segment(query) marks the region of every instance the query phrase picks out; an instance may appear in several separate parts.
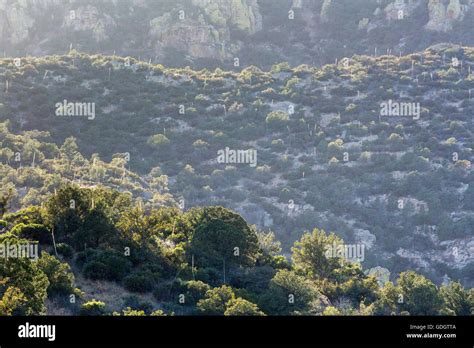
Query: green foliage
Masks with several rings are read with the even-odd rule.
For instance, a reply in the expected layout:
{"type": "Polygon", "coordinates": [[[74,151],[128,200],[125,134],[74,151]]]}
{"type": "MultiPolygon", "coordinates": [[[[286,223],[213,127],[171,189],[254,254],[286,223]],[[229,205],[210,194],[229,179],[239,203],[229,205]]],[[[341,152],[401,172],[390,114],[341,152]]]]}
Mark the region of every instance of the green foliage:
{"type": "Polygon", "coordinates": [[[93,299],[81,305],[79,315],[84,316],[101,316],[106,314],[106,305],[104,302],[93,299]]]}
{"type": "Polygon", "coordinates": [[[100,280],[98,279],[120,281],[131,270],[132,264],[124,255],[115,251],[106,251],[90,249],[85,252],[78,254],[78,262],[83,264],[83,271],[85,277],[96,280],[100,280]]]}
{"type": "Polygon", "coordinates": [[[13,195],[13,190],[11,189],[9,189],[7,193],[3,192],[2,193],[0,197],[0,219],[6,213],[11,199],[12,199],[13,195]]]}
{"type": "Polygon", "coordinates": [[[124,307],[129,308],[127,307],[131,308],[144,311],[145,313],[149,313],[153,311],[153,306],[150,302],[142,300],[139,296],[135,295],[130,295],[132,296],[127,296],[124,300],[124,307]]]}
{"type": "MultiPolygon", "coordinates": [[[[45,301],[47,296],[47,290],[49,286],[48,278],[42,271],[37,263],[28,258],[23,257],[15,258],[10,258],[0,257],[0,294],[4,295],[3,304],[3,311],[15,315],[42,315],[46,313],[45,301]]],[[[0,236],[0,243],[3,245],[15,246],[28,245],[28,241],[5,235],[0,236]]]]}
{"type": "Polygon", "coordinates": [[[41,207],[35,206],[31,206],[26,208],[25,208],[5,215],[5,220],[14,226],[23,224],[24,225],[31,225],[29,224],[38,225],[42,225],[46,226],[47,225],[44,218],[45,212],[41,207]]]}
{"type": "Polygon", "coordinates": [[[145,312],[142,310],[138,310],[132,309],[129,307],[123,310],[123,316],[146,316],[145,312]]]}
{"type": "Polygon", "coordinates": [[[440,291],[440,295],[443,301],[442,314],[449,315],[466,316],[474,314],[474,294],[472,290],[469,291],[464,289],[464,287],[458,282],[452,282],[447,285],[441,286],[440,291]]]}
{"type": "Polygon", "coordinates": [[[235,295],[231,287],[224,285],[218,288],[214,288],[207,291],[204,299],[198,300],[197,307],[200,312],[205,315],[223,315],[227,309],[228,303],[235,299],[235,295]]]}
{"type": "MultiPolygon", "coordinates": [[[[139,293],[152,292],[167,310],[176,308],[176,300],[182,293],[185,297],[184,311],[191,314],[238,316],[283,315],[389,315],[393,313],[400,315],[468,315],[472,312],[474,296],[472,290],[466,290],[458,283],[452,283],[439,289],[428,279],[413,272],[402,272],[395,286],[391,281],[380,288],[375,278],[365,275],[360,264],[346,261],[328,253],[329,248],[344,244],[342,239],[318,229],[304,235],[293,246],[292,264],[280,254],[281,248],[273,233],[259,231],[230,210],[220,207],[194,208],[185,213],[174,208],[146,209],[139,204],[132,205],[127,197],[107,190],[92,191],[75,187],[65,187],[50,200],[46,211],[29,208],[17,213],[7,214],[4,234],[0,236],[0,240],[16,244],[29,242],[19,237],[38,239],[48,231],[48,223],[65,229],[58,233],[58,239],[77,241],[76,234],[84,235],[80,227],[72,231],[68,227],[75,218],[80,226],[91,218],[89,204],[94,199],[93,209],[100,211],[107,226],[118,235],[111,241],[96,242],[97,247],[76,251],[66,243],[56,243],[56,250],[70,259],[75,255],[75,264],[85,278],[118,282],[127,290],[139,293]],[[76,197],[80,207],[71,215],[58,203],[70,197],[76,197]],[[124,246],[130,246],[131,256],[126,255],[124,246]],[[224,278],[224,261],[227,284],[221,285],[224,278]],[[53,211],[59,213],[60,219],[54,219],[53,211]],[[194,269],[191,269],[190,259],[194,259],[194,269]]],[[[60,295],[76,294],[80,291],[74,287],[75,278],[68,263],[63,262],[44,251],[37,261],[20,258],[0,258],[0,315],[45,314],[45,299],[60,295]]],[[[123,311],[114,315],[134,316],[153,315],[165,315],[165,312],[153,312],[154,305],[137,298],[125,298],[123,311]]],[[[93,300],[81,305],[80,315],[106,315],[104,302],[93,300]]]]}
{"type": "MultiPolygon", "coordinates": [[[[51,135],[36,131],[12,134],[7,123],[0,123],[0,231],[6,235],[35,240],[50,251],[53,231],[59,253],[70,258],[77,255],[77,271],[92,279],[119,281],[129,290],[139,292],[153,291],[166,307],[174,305],[177,294],[186,294],[186,311],[193,312],[196,302],[204,313],[241,315],[260,312],[255,302],[269,314],[370,314],[434,314],[465,315],[472,311],[472,291],[455,284],[439,288],[416,273],[402,273],[396,285],[389,283],[381,288],[357,266],[325,255],[327,248],[343,241],[318,229],[303,236],[293,247],[293,264],[287,261],[273,235],[260,235],[239,216],[224,208],[195,208],[186,213],[161,206],[173,203],[166,184],[170,175],[174,195],[186,197],[186,206],[219,205],[243,209],[255,221],[263,217],[281,239],[285,252],[303,229],[313,228],[316,221],[324,229],[352,238],[352,220],[355,228],[369,229],[377,238],[376,252],[365,264],[370,267],[381,262],[379,250],[394,253],[400,246],[429,245],[429,240],[408,232],[422,226],[437,226],[436,234],[442,239],[464,238],[470,231],[474,197],[469,170],[472,142],[468,116],[471,110],[466,95],[470,80],[462,77],[458,70],[443,68],[443,52],[426,51],[422,55],[403,57],[352,57],[353,78],[341,66],[328,65],[321,69],[301,67],[293,70],[287,62],[275,66],[269,73],[247,68],[240,73],[172,70],[139,63],[136,72],[116,70],[107,83],[88,88],[76,83],[107,76],[111,57],[78,55],[73,66],[70,56],[30,59],[22,77],[0,62],[16,88],[0,96],[1,115],[21,115],[21,127],[50,129],[51,135]],[[77,140],[77,123],[50,122],[43,109],[50,101],[47,96],[71,96],[94,97],[103,106],[122,99],[111,116],[91,124],[82,124],[77,140]],[[383,100],[397,97],[419,75],[419,87],[404,98],[426,102],[422,116],[431,115],[423,127],[409,118],[381,120],[373,109],[383,100]],[[239,144],[244,140],[258,149],[261,165],[254,171],[245,166],[230,166],[214,170],[208,167],[216,149],[239,144]],[[40,78],[46,66],[66,77],[66,84],[40,78]],[[407,196],[427,204],[418,213],[411,203],[399,209],[396,200],[407,196]],[[186,106],[186,116],[178,115],[176,106],[188,98],[197,102],[186,106]],[[298,106],[294,117],[279,109],[288,102],[298,106]],[[292,199],[302,211],[287,212],[286,205],[292,199]],[[10,100],[22,100],[32,93],[33,103],[17,105],[10,100]],[[145,78],[157,73],[164,82],[155,84],[145,78]],[[94,153],[98,147],[111,162],[105,163],[94,153]],[[134,154],[130,164],[120,154],[123,150],[134,154]],[[438,95],[430,99],[422,95],[428,88],[438,95]],[[66,179],[91,188],[61,184],[66,179]],[[450,159],[456,150],[461,158],[454,165],[450,159]],[[222,284],[225,278],[231,293],[223,288],[210,289],[222,284]],[[180,153],[178,162],[165,155],[180,153]],[[21,169],[13,157],[21,153],[21,169]],[[349,151],[349,162],[343,161],[343,151],[349,151]],[[123,256],[124,247],[130,247],[131,256],[123,256]],[[180,81],[182,76],[191,77],[192,83],[180,81]],[[280,198],[281,207],[271,204],[280,198]],[[140,99],[130,92],[139,90],[140,99]],[[412,59],[419,63],[410,69],[412,59]],[[441,91],[451,91],[446,98],[441,91]],[[141,201],[132,202],[132,195],[141,201]]],[[[24,260],[0,260],[8,277],[2,278],[0,312],[7,314],[28,313],[43,314],[46,295],[73,285],[66,265],[50,256],[42,257],[36,266],[24,260]]],[[[338,31],[343,42],[362,34],[353,18],[367,17],[375,9],[353,5],[342,8],[334,1],[326,1],[321,16],[331,28],[347,21],[346,29],[338,31]]],[[[409,264],[394,262],[395,273],[410,268],[409,264]]],[[[465,66],[472,64],[473,51],[466,48],[465,66]]],[[[464,53],[464,49],[446,50],[448,57],[464,53]]],[[[470,275],[468,266],[457,274],[468,279],[470,275]]],[[[131,306],[130,313],[150,312],[131,306]]],[[[16,130],[20,125],[16,118],[9,116],[16,130]]]]}
{"type": "Polygon", "coordinates": [[[153,274],[149,272],[136,272],[127,276],[123,279],[123,283],[126,289],[132,292],[144,293],[152,291],[155,283],[155,280],[153,274]]]}
{"type": "Polygon", "coordinates": [[[322,230],[314,229],[312,233],[304,233],[300,241],[295,242],[294,246],[292,249],[292,258],[296,269],[302,272],[308,276],[315,279],[322,278],[329,278],[336,269],[341,266],[341,260],[337,257],[328,257],[326,256],[328,249],[343,243],[342,240],[332,233],[328,235],[322,230]]]}
{"type": "Polygon", "coordinates": [[[104,189],[93,190],[81,189],[75,186],[62,186],[57,192],[47,203],[47,219],[50,225],[54,226],[55,237],[57,242],[64,242],[71,244],[76,248],[83,248],[85,244],[90,247],[96,247],[104,243],[110,245],[116,242],[117,235],[113,223],[117,218],[117,209],[121,209],[130,204],[129,197],[116,191],[104,189]]]}
{"type": "Polygon", "coordinates": [[[65,243],[59,243],[57,244],[56,245],[56,249],[59,255],[61,255],[67,258],[71,258],[74,254],[74,249],[69,245],[65,243]]]}
{"type": "Polygon", "coordinates": [[[432,282],[423,276],[411,271],[401,273],[397,281],[398,286],[402,295],[402,303],[400,307],[412,315],[436,315],[441,308],[442,300],[437,288],[432,282]]]}
{"type": "Polygon", "coordinates": [[[264,316],[265,314],[261,311],[259,309],[257,305],[251,302],[241,298],[236,298],[230,300],[227,304],[227,308],[224,313],[225,316],[264,316]]]}
{"type": "Polygon", "coordinates": [[[282,111],[273,111],[268,114],[266,118],[266,122],[272,127],[278,129],[289,121],[289,115],[286,113],[282,111]]]}
{"type": "Polygon", "coordinates": [[[315,284],[292,271],[288,270],[280,270],[271,281],[267,290],[259,302],[261,307],[266,313],[270,313],[278,315],[283,315],[300,314],[304,315],[317,314],[322,308],[322,298],[315,284]]]}
{"type": "Polygon", "coordinates": [[[70,267],[69,264],[60,262],[58,259],[52,256],[43,251],[41,257],[37,260],[38,268],[47,276],[49,283],[47,290],[49,295],[54,295],[58,294],[63,295],[68,295],[73,294],[74,290],[74,283],[75,279],[70,267]]]}
{"type": "Polygon", "coordinates": [[[16,313],[21,313],[22,307],[27,303],[27,299],[20,289],[15,287],[9,287],[5,288],[4,286],[5,280],[0,283],[0,288],[2,291],[2,296],[0,300],[0,316],[10,316],[16,313]]]}
{"type": "Polygon", "coordinates": [[[186,234],[189,233],[188,227],[184,217],[176,210],[169,208],[154,210],[150,212],[144,211],[140,205],[129,208],[122,213],[119,220],[116,225],[120,233],[122,240],[131,250],[130,255],[134,263],[149,261],[156,263],[158,262],[168,268],[173,268],[164,258],[172,259],[175,256],[171,263],[178,264],[183,261],[179,258],[178,247],[171,250],[166,249],[164,245],[157,242],[157,238],[164,241],[169,238],[169,242],[176,243],[186,240],[186,234]]]}
{"type": "Polygon", "coordinates": [[[340,310],[332,306],[327,306],[329,307],[326,307],[322,314],[324,316],[337,316],[341,315],[341,314],[340,310]]]}
{"type": "Polygon", "coordinates": [[[170,142],[168,138],[165,135],[161,134],[157,134],[155,135],[154,135],[149,138],[147,143],[151,146],[159,150],[162,150],[166,148],[166,147],[170,142]]]}
{"type": "Polygon", "coordinates": [[[202,315],[210,315],[217,316],[215,315],[238,316],[259,316],[266,315],[261,311],[260,311],[257,305],[247,300],[236,296],[232,288],[226,285],[220,287],[211,289],[206,292],[205,297],[197,302],[197,308],[202,315]]]}
{"type": "Polygon", "coordinates": [[[377,300],[378,296],[379,288],[376,279],[373,277],[363,277],[353,276],[343,283],[339,285],[339,289],[337,289],[341,292],[337,295],[340,297],[346,297],[353,301],[353,304],[358,304],[366,302],[368,303],[372,303],[377,300]]]}
{"type": "Polygon", "coordinates": [[[164,311],[160,310],[155,310],[157,311],[153,311],[151,314],[151,316],[157,316],[161,317],[163,316],[167,316],[167,315],[164,311]]]}
{"type": "Polygon", "coordinates": [[[207,284],[201,281],[196,281],[192,280],[194,281],[188,281],[186,285],[187,289],[187,292],[185,296],[188,302],[188,303],[195,304],[200,300],[205,297],[207,291],[211,290],[211,287],[207,284]]]}
{"type": "Polygon", "coordinates": [[[391,282],[387,282],[380,290],[380,297],[376,303],[376,309],[375,314],[382,315],[394,315],[400,313],[400,305],[403,301],[403,295],[398,287],[391,282]]]}
{"type": "MultiPolygon", "coordinates": [[[[367,268],[385,262],[384,253],[394,254],[399,247],[419,246],[433,248],[428,237],[410,233],[422,226],[437,228],[435,232],[442,241],[469,236],[474,202],[470,167],[472,138],[469,116],[472,107],[466,97],[473,80],[462,75],[462,69],[446,69],[444,60],[459,55],[465,67],[472,65],[473,49],[445,46],[404,57],[394,55],[379,57],[355,56],[350,59],[352,77],[343,64],[292,68],[293,61],[276,65],[269,73],[251,67],[240,72],[177,70],[137,62],[133,69],[113,68],[108,79],[109,68],[123,62],[122,58],[79,54],[41,58],[28,57],[25,71],[16,69],[9,58],[0,62],[14,88],[0,96],[1,117],[10,121],[0,123],[0,202],[0,214],[5,222],[0,229],[36,241],[49,250],[53,231],[58,245],[65,242],[79,252],[89,248],[120,251],[129,246],[134,270],[141,270],[144,262],[160,266],[157,274],[164,283],[175,277],[187,280],[195,278],[217,287],[223,280],[243,287],[257,298],[276,270],[296,268],[298,274],[313,280],[332,301],[348,297],[353,305],[372,302],[376,295],[371,281],[341,265],[341,260],[322,258],[323,250],[316,240],[295,245],[294,266],[262,243],[258,252],[245,251],[235,258],[227,234],[238,236],[240,228],[229,227],[227,222],[205,222],[201,228],[198,213],[180,213],[177,208],[156,208],[175,204],[167,188],[169,178],[173,195],[185,198],[186,207],[216,204],[239,210],[253,222],[263,223],[276,232],[286,253],[302,232],[315,226],[353,240],[352,229],[367,229],[377,237],[377,245],[366,264],[367,268]],[[99,107],[115,109],[109,115],[90,122],[55,122],[46,106],[54,104],[50,96],[60,100],[78,96],[96,101],[99,107]],[[258,149],[259,165],[256,170],[243,165],[210,168],[216,149],[238,146],[243,141],[258,149]],[[424,100],[420,121],[409,118],[379,118],[377,107],[386,99],[424,100]],[[420,212],[410,203],[400,210],[396,201],[405,197],[421,202],[420,212]],[[265,274],[253,287],[243,277],[265,274]],[[65,82],[44,76],[45,70],[65,77],[65,82]],[[291,116],[285,109],[290,102],[297,108],[291,116]],[[226,235],[224,242],[216,234],[222,226],[226,235]],[[415,84],[420,87],[406,95],[407,87],[415,84]],[[179,114],[177,105],[185,105],[186,115],[179,114]],[[296,210],[287,210],[290,199],[296,203],[296,210]],[[13,103],[31,96],[32,103],[13,103]],[[97,149],[112,162],[101,161],[97,149]],[[458,152],[459,160],[452,164],[452,153],[458,152]],[[240,273],[240,268],[254,268],[258,269],[240,273]],[[271,267],[272,271],[262,271],[259,266],[271,267]],[[179,153],[178,160],[165,155],[179,153]],[[63,181],[76,183],[64,188],[63,181]],[[33,130],[46,128],[51,134],[33,130]],[[194,270],[189,264],[194,253],[194,270]],[[131,197],[140,198],[141,203],[133,202],[131,197]],[[123,151],[133,154],[128,160],[123,151]]],[[[339,40],[327,42],[331,60],[343,54],[341,40],[350,48],[366,30],[356,29],[360,18],[370,18],[375,6],[343,6],[327,0],[321,13],[325,28],[337,28],[339,40]]],[[[278,24],[288,14],[266,1],[259,2],[273,14],[268,21],[278,24]]],[[[394,261],[390,271],[398,273],[414,266],[394,261]]],[[[90,267],[98,274],[111,272],[101,262],[90,267]]],[[[462,281],[469,280],[469,267],[456,273],[462,281]]],[[[385,37],[384,31],[372,30],[370,36],[385,37]]],[[[281,31],[271,34],[281,43],[281,31]]],[[[393,44],[400,42],[394,29],[393,44]]],[[[321,4],[311,8],[319,12],[321,4]]]]}
{"type": "Polygon", "coordinates": [[[20,223],[12,228],[11,233],[21,238],[30,240],[37,241],[42,244],[52,244],[52,238],[51,233],[47,227],[43,225],[39,224],[28,224],[20,223]]]}
{"type": "Polygon", "coordinates": [[[257,258],[259,250],[257,237],[255,233],[241,217],[227,209],[220,207],[211,207],[207,208],[191,210],[189,213],[192,218],[195,229],[190,242],[190,249],[189,254],[194,254],[196,259],[196,265],[199,267],[213,267],[220,268],[224,267],[224,261],[226,269],[232,266],[254,266],[257,258]]]}

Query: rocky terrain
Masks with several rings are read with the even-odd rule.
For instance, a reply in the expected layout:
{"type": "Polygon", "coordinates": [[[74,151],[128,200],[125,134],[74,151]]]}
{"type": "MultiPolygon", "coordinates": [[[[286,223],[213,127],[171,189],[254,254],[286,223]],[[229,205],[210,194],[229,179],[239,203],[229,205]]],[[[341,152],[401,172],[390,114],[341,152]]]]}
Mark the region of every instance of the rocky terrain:
{"type": "Polygon", "coordinates": [[[0,0],[0,315],[103,315],[124,316],[223,315],[227,316],[302,315],[474,315],[474,0],[0,0]]]}
{"type": "Polygon", "coordinates": [[[421,50],[432,44],[447,41],[474,46],[473,26],[474,16],[474,2],[470,0],[368,0],[350,2],[339,0],[178,0],[134,0],[125,2],[113,0],[89,1],[81,0],[0,0],[0,51],[9,56],[56,54],[66,53],[72,48],[91,53],[117,54],[174,66],[217,67],[250,66],[269,67],[276,62],[287,61],[294,65],[306,63],[319,65],[355,54],[383,54],[390,50],[395,54],[405,54],[421,50]]]}
{"type": "MultiPolygon", "coordinates": [[[[51,141],[60,146],[71,136],[76,137],[78,147],[86,159],[74,160],[84,168],[76,171],[61,169],[61,175],[71,181],[126,183],[128,188],[153,204],[165,204],[166,187],[182,207],[221,205],[239,212],[251,223],[276,232],[286,252],[303,231],[317,227],[336,232],[348,242],[365,245],[365,267],[383,266],[395,274],[406,269],[416,269],[439,281],[450,276],[471,285],[474,255],[472,233],[474,210],[472,119],[474,103],[474,52],[471,48],[452,45],[438,45],[411,55],[356,56],[319,69],[305,65],[293,68],[285,64],[274,65],[268,72],[252,67],[235,71],[172,69],[133,59],[99,55],[91,56],[73,51],[69,55],[41,58],[5,59],[0,62],[3,92],[0,96],[0,121],[8,120],[11,131],[39,130],[51,132],[51,141]],[[65,101],[95,102],[95,118],[59,116],[54,106],[65,101]],[[221,161],[218,153],[228,150],[255,151],[254,163],[229,157],[221,161]],[[153,202],[149,187],[121,169],[124,165],[149,181],[157,177],[158,199],[153,202]],[[381,111],[387,103],[413,105],[413,112],[385,114],[381,111]],[[99,163],[105,173],[97,176],[99,163]],[[104,163],[94,160],[98,153],[104,163]],[[31,102],[19,104],[25,97],[31,102]],[[128,156],[126,163],[119,159],[128,156]]],[[[29,189],[47,193],[50,178],[15,182],[17,207],[34,195],[29,189]]],[[[13,180],[15,168],[33,162],[31,149],[20,164],[14,160],[15,150],[10,140],[1,158],[5,166],[4,186],[13,180]]]]}

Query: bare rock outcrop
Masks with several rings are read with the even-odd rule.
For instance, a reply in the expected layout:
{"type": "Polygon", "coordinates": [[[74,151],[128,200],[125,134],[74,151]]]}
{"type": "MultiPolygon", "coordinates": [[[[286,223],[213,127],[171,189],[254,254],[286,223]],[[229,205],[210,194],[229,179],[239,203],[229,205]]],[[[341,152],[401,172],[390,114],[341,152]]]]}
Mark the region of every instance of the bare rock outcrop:
{"type": "Polygon", "coordinates": [[[175,14],[167,13],[150,21],[150,36],[158,55],[165,47],[171,47],[197,58],[205,58],[224,59],[240,48],[239,42],[228,43],[231,39],[231,29],[237,29],[248,35],[254,34],[262,29],[262,17],[256,0],[192,0],[193,5],[199,9],[199,14],[191,16],[184,11],[175,14]]]}
{"type": "Polygon", "coordinates": [[[113,19],[110,15],[101,12],[95,7],[90,5],[77,7],[77,10],[70,10],[64,19],[63,26],[71,29],[75,31],[90,31],[95,41],[100,42],[104,41],[109,38],[108,34],[115,27],[115,23],[113,19]]]}
{"type": "Polygon", "coordinates": [[[462,20],[465,14],[468,10],[472,10],[473,6],[472,1],[467,1],[463,3],[459,0],[430,0],[428,5],[430,18],[429,22],[426,24],[425,28],[429,30],[435,31],[446,32],[452,30],[454,23],[462,20]]]}
{"type": "Polygon", "coordinates": [[[396,0],[385,7],[384,11],[387,19],[390,20],[399,20],[404,19],[411,16],[416,8],[421,5],[425,1],[415,0],[396,0]]]}

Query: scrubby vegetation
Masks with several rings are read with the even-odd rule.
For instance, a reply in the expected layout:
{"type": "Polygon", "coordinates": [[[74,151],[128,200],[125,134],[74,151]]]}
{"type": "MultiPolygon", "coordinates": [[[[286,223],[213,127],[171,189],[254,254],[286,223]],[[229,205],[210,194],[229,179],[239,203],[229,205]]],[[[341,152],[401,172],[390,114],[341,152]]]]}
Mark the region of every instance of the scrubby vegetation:
{"type": "MultiPolygon", "coordinates": [[[[234,210],[261,229],[275,231],[287,257],[293,243],[301,237],[301,232],[317,226],[328,231],[334,231],[348,243],[365,243],[368,247],[364,264],[367,269],[382,265],[394,274],[409,269],[421,271],[439,284],[443,278],[459,279],[463,284],[472,284],[472,230],[474,214],[472,118],[474,102],[473,49],[451,45],[439,45],[409,56],[359,56],[320,68],[304,65],[294,68],[284,63],[276,65],[268,73],[253,66],[240,71],[173,69],[115,56],[87,55],[72,50],[69,55],[38,58],[23,58],[18,68],[11,59],[0,60],[0,77],[3,84],[0,105],[0,133],[0,174],[3,197],[8,197],[11,210],[46,204],[46,197],[58,189],[63,179],[88,187],[102,185],[131,195],[110,194],[105,202],[90,196],[66,197],[61,209],[39,223],[55,223],[56,215],[68,210],[67,201],[75,199],[79,215],[71,228],[58,224],[56,233],[67,235],[66,244],[76,248],[85,244],[93,248],[114,233],[113,229],[96,231],[96,224],[106,218],[104,213],[88,212],[83,202],[92,199],[98,207],[118,199],[126,205],[132,195],[141,197],[143,210],[163,206],[189,208],[195,206],[219,205],[234,210]],[[55,116],[55,105],[64,101],[96,103],[96,118],[55,116]],[[381,104],[390,100],[421,104],[419,117],[385,117],[380,115],[381,104]],[[255,167],[237,163],[217,163],[217,152],[228,147],[232,149],[255,150],[258,155],[255,167]]],[[[16,226],[20,236],[42,235],[41,226],[16,226]]],[[[109,274],[106,263],[99,261],[87,267],[87,274],[109,274]]],[[[124,227],[114,214],[114,222],[124,230],[137,226],[124,227]]],[[[0,200],[0,212],[7,208],[0,200]]],[[[253,261],[242,256],[242,263],[253,261]]],[[[60,246],[58,253],[68,248],[60,246]]]]}
{"type": "Polygon", "coordinates": [[[358,262],[347,261],[344,257],[327,257],[327,247],[344,243],[340,238],[317,229],[304,233],[292,250],[292,263],[279,254],[281,250],[273,235],[260,231],[233,212],[222,207],[201,207],[184,211],[171,207],[146,207],[126,194],[104,188],[82,188],[76,185],[64,184],[40,206],[34,206],[3,215],[5,225],[0,236],[3,245],[38,245],[42,255],[36,260],[27,258],[0,258],[0,314],[5,315],[41,315],[60,308],[68,313],[82,315],[285,315],[381,315],[402,314],[421,315],[426,314],[471,315],[474,310],[474,292],[455,281],[439,287],[425,277],[412,271],[401,273],[396,281],[391,282],[366,273],[358,262]],[[113,294],[98,291],[113,283],[120,291],[113,294]],[[107,302],[108,296],[122,294],[118,303],[107,302]],[[89,293],[85,286],[89,282],[95,282],[95,293],[89,293]],[[18,232],[27,229],[37,230],[39,234],[23,235],[18,232]],[[68,250],[67,256],[56,254],[59,245],[68,250]],[[106,238],[97,238],[97,231],[107,231],[106,238]],[[70,205],[70,197],[78,198],[75,206],[70,205]],[[126,295],[124,288],[134,295],[126,295]]]}
{"type": "Polygon", "coordinates": [[[411,56],[359,56],[320,68],[280,63],[267,72],[251,66],[241,71],[173,69],[115,56],[92,56],[73,51],[67,55],[22,59],[20,66],[11,59],[0,59],[0,244],[38,246],[38,259],[0,257],[0,315],[80,314],[85,315],[308,315],[472,314],[474,304],[472,237],[474,211],[472,116],[474,109],[474,49],[441,44],[411,56]],[[58,116],[56,104],[66,102],[95,103],[95,118],[58,116]],[[379,110],[390,101],[420,104],[419,113],[406,117],[385,117],[379,110]],[[327,254],[328,248],[347,243],[365,246],[365,259],[358,262],[327,254]],[[219,162],[218,152],[228,150],[255,151],[255,165],[235,161],[219,162]]]}

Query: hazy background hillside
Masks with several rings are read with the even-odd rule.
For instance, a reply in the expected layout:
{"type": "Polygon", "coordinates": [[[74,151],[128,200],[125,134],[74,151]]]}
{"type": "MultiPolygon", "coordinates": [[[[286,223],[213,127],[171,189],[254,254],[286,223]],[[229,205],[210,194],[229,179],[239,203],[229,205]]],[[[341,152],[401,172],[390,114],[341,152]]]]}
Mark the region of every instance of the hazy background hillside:
{"type": "Polygon", "coordinates": [[[80,0],[0,0],[0,52],[10,56],[60,54],[68,52],[71,47],[84,52],[140,57],[145,61],[159,62],[169,66],[218,67],[233,67],[234,58],[239,58],[242,67],[254,64],[264,69],[282,61],[289,61],[291,65],[308,64],[317,65],[333,62],[337,58],[359,54],[385,54],[388,50],[397,55],[422,50],[435,43],[446,42],[473,46],[474,0],[468,0],[223,0],[133,0],[127,1],[105,0],[96,1],[80,0]]]}

